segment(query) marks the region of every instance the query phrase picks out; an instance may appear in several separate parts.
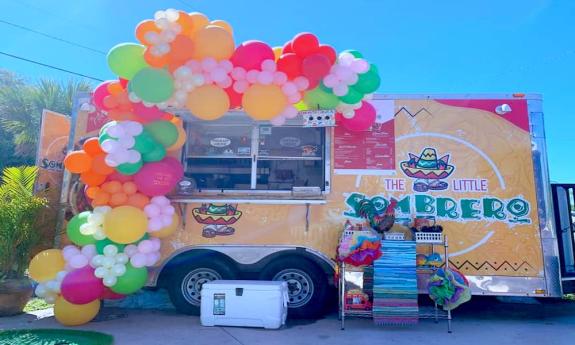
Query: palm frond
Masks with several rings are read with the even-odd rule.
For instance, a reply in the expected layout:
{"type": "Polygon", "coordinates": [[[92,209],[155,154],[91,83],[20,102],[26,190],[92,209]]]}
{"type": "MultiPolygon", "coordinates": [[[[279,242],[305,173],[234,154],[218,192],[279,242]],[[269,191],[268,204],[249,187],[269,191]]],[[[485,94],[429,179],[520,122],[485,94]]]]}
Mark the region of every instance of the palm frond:
{"type": "Polygon", "coordinates": [[[0,185],[0,196],[9,198],[19,196],[29,196],[33,195],[33,190],[38,171],[38,168],[34,166],[22,166],[20,167],[8,167],[3,170],[2,178],[2,182],[0,185]]]}

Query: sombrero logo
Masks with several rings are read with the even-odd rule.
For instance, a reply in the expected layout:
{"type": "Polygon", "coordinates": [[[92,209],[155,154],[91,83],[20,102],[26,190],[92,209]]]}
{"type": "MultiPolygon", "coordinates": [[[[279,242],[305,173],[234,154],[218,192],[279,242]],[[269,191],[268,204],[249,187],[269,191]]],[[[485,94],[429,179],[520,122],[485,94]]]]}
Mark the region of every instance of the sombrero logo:
{"type": "Polygon", "coordinates": [[[455,166],[449,164],[450,155],[445,155],[438,159],[437,151],[433,148],[425,148],[419,156],[409,152],[409,160],[400,163],[401,170],[409,177],[415,179],[413,186],[413,190],[417,192],[426,192],[430,190],[447,190],[449,186],[448,182],[442,181],[451,175],[455,169],[455,166]]]}

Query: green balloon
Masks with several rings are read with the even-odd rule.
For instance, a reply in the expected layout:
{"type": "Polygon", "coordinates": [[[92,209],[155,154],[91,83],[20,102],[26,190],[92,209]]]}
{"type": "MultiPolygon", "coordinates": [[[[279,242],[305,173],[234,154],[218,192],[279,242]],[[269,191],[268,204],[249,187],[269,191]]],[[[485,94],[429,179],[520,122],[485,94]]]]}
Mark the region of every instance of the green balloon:
{"type": "Polygon", "coordinates": [[[159,144],[155,141],[153,136],[144,128],[143,132],[137,136],[135,138],[135,143],[133,149],[143,154],[153,151],[159,144]]]}
{"type": "Polygon", "coordinates": [[[167,148],[176,143],[179,134],[176,126],[172,122],[164,120],[158,120],[145,125],[146,129],[155,140],[162,145],[167,148]]]}
{"type": "Polygon", "coordinates": [[[364,94],[360,92],[359,92],[353,87],[349,87],[349,90],[347,94],[338,98],[344,103],[351,104],[355,104],[359,102],[363,99],[364,94]]]}
{"type": "Polygon", "coordinates": [[[161,145],[157,145],[152,151],[142,154],[142,160],[145,162],[156,162],[162,160],[166,155],[166,149],[161,145]]]}
{"type": "Polygon", "coordinates": [[[308,106],[310,110],[325,109],[334,109],[338,105],[339,101],[338,97],[322,88],[321,85],[311,90],[306,92],[304,96],[304,101],[308,106]]]}
{"type": "Polygon", "coordinates": [[[143,163],[141,159],[139,162],[135,163],[124,163],[117,166],[116,168],[121,174],[128,175],[132,175],[136,173],[140,170],[143,165],[143,163]]]}
{"type": "Polygon", "coordinates": [[[106,239],[100,240],[95,242],[96,250],[98,254],[103,254],[104,252],[104,248],[108,245],[114,245],[118,248],[118,252],[122,252],[124,250],[125,246],[124,244],[119,244],[114,242],[107,238],[106,239]]]}
{"type": "Polygon", "coordinates": [[[130,81],[132,90],[138,97],[144,101],[152,103],[158,103],[166,101],[171,97],[174,91],[174,81],[169,72],[163,69],[153,68],[143,68],[130,81]]]}
{"type": "Polygon", "coordinates": [[[125,79],[130,80],[142,69],[148,67],[148,65],[144,58],[145,47],[141,45],[133,43],[123,43],[112,47],[108,53],[107,58],[108,65],[113,73],[125,79]]]}
{"type": "Polygon", "coordinates": [[[358,91],[364,94],[368,94],[373,93],[379,88],[380,84],[380,78],[376,67],[372,64],[367,72],[363,74],[359,74],[359,77],[357,83],[351,86],[358,91]]]}
{"type": "Polygon", "coordinates": [[[150,238],[150,235],[147,233],[145,233],[141,238],[134,243],[135,245],[136,243],[136,245],[140,243],[141,241],[146,240],[150,238]]]}
{"type": "Polygon", "coordinates": [[[363,58],[363,56],[359,51],[355,50],[346,50],[341,53],[348,53],[352,55],[356,58],[363,58]]]}
{"type": "Polygon", "coordinates": [[[134,268],[129,262],[126,266],[126,272],[122,276],[118,277],[116,284],[111,287],[111,290],[116,293],[123,294],[127,295],[135,292],[144,286],[147,280],[148,276],[148,271],[146,267],[134,268]]]}
{"type": "Polygon", "coordinates": [[[88,218],[92,212],[86,211],[76,215],[68,222],[67,227],[67,235],[70,241],[77,245],[82,246],[90,244],[96,243],[96,239],[90,235],[85,235],[80,232],[80,227],[88,222],[88,218]]]}

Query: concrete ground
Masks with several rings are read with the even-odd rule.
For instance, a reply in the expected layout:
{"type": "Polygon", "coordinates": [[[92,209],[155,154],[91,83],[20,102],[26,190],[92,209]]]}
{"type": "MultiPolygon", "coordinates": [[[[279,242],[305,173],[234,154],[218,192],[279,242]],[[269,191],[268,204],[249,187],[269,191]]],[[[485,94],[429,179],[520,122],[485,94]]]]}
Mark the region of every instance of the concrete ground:
{"type": "MultiPolygon", "coordinates": [[[[231,327],[201,327],[199,318],[178,314],[172,311],[130,310],[105,308],[95,321],[77,328],[103,332],[113,335],[118,345],[174,344],[192,344],[196,345],[213,344],[221,345],[256,344],[268,345],[285,344],[295,345],[350,344],[356,345],[391,344],[423,344],[427,345],[470,344],[524,345],[531,344],[575,344],[575,302],[520,304],[498,302],[491,298],[483,298],[475,297],[473,301],[461,307],[454,312],[453,333],[448,335],[444,321],[436,324],[431,320],[422,320],[417,326],[403,327],[385,327],[375,326],[369,319],[354,319],[346,321],[346,330],[340,330],[340,324],[335,313],[328,315],[325,319],[311,321],[293,320],[282,330],[269,330],[231,327]]],[[[53,318],[51,309],[9,318],[0,318],[0,329],[23,328],[53,328],[62,327],[53,318]]]]}

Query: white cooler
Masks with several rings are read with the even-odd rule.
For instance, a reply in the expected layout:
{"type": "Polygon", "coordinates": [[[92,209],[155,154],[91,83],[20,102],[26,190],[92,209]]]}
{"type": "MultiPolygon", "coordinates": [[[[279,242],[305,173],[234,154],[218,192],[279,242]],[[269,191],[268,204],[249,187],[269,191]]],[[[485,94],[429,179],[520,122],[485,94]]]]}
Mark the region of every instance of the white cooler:
{"type": "Polygon", "coordinates": [[[287,282],[264,281],[218,280],[203,284],[201,292],[201,325],[206,326],[231,326],[262,327],[268,329],[277,329],[284,325],[287,317],[288,291],[287,282]]]}

